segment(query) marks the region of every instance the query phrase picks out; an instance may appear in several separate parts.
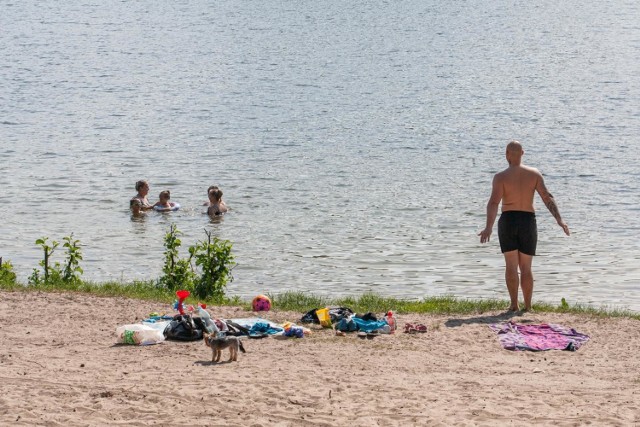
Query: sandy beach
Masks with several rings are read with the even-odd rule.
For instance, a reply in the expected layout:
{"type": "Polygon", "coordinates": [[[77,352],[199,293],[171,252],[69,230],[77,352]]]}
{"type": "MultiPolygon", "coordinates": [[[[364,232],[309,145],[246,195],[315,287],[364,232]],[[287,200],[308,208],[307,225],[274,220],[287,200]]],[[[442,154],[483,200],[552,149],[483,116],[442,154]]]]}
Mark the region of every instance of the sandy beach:
{"type": "MultiPolygon", "coordinates": [[[[3,392],[0,396],[0,425],[119,425],[136,426],[159,425],[270,426],[324,425],[329,426],[354,425],[632,425],[640,425],[640,330],[638,321],[560,314],[530,313],[510,318],[518,322],[559,323],[591,336],[591,340],[577,351],[517,352],[504,350],[487,324],[509,318],[498,312],[472,316],[444,315],[400,315],[398,333],[364,341],[353,335],[341,337],[315,326],[311,336],[300,339],[244,339],[247,353],[239,356],[238,362],[210,364],[211,352],[202,342],[167,342],[145,347],[116,345],[115,327],[139,321],[153,311],[171,313],[169,305],[121,298],[107,298],[67,293],[0,292],[0,377],[3,392]],[[427,334],[405,334],[400,331],[405,322],[427,324],[427,334]]],[[[214,317],[237,318],[253,316],[237,307],[208,307],[214,317]]],[[[271,311],[264,316],[271,321],[297,321],[302,313],[271,311]]]]}

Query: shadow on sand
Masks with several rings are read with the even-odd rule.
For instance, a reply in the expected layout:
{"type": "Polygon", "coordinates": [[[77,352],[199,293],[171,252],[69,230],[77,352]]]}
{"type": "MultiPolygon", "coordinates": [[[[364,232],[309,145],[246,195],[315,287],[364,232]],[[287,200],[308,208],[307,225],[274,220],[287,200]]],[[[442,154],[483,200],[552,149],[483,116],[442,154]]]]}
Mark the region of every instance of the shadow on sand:
{"type": "MultiPolygon", "coordinates": [[[[524,311],[506,311],[499,314],[458,319],[450,319],[445,322],[445,326],[450,327],[459,327],[464,325],[473,324],[487,324],[498,323],[506,321],[511,319],[515,317],[521,316],[527,312],[524,311]]],[[[534,321],[527,319],[519,319],[519,322],[524,323],[530,323],[534,321]]]]}
{"type": "Polygon", "coordinates": [[[224,364],[232,363],[233,362],[225,358],[226,359],[221,360],[218,362],[213,362],[210,360],[201,360],[194,362],[194,365],[209,366],[219,365],[224,364]]]}

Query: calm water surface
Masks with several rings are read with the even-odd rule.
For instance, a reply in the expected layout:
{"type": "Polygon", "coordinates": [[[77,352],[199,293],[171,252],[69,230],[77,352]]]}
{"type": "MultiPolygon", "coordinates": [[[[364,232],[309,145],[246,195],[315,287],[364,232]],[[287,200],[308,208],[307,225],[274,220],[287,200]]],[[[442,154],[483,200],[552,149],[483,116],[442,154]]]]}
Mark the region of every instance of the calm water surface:
{"type": "Polygon", "coordinates": [[[534,262],[537,300],[625,307],[640,311],[640,146],[640,6],[636,1],[585,2],[466,1],[266,2],[250,1],[185,2],[0,2],[0,189],[4,208],[0,217],[0,255],[12,261],[23,281],[42,256],[33,241],[44,235],[58,240],[71,233],[83,243],[85,278],[99,280],[156,278],[161,271],[164,234],[173,221],[183,233],[186,246],[204,238],[204,229],[233,242],[238,265],[228,291],[239,296],[298,289],[333,296],[371,291],[410,299],[445,294],[477,298],[507,297],[497,236],[486,246],[478,243],[493,174],[505,167],[504,146],[513,137],[525,143],[525,162],[540,168],[573,234],[567,239],[538,199],[539,255],[534,262]],[[165,188],[184,209],[172,214],[151,214],[133,221],[127,209],[136,179],[150,180],[152,201],[165,188]],[[202,214],[208,185],[221,185],[232,212],[217,222],[202,214]]]}

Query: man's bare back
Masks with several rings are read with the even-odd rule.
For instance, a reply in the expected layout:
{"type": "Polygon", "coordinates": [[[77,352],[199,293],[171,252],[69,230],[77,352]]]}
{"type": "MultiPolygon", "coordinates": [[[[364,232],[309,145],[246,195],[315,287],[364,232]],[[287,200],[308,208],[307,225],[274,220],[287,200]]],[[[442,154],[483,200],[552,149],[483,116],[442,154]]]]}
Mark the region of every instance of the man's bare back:
{"type": "Polygon", "coordinates": [[[496,184],[502,186],[502,212],[509,211],[517,211],[534,212],[533,201],[535,192],[542,177],[540,173],[537,169],[521,165],[514,165],[495,175],[496,184]]]}

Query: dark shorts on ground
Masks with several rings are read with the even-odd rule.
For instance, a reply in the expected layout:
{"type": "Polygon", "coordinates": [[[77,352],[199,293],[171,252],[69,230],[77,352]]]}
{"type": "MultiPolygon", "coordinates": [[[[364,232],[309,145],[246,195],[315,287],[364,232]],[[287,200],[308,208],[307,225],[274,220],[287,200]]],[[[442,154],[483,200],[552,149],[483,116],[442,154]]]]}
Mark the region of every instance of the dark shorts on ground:
{"type": "Polygon", "coordinates": [[[537,226],[535,213],[531,212],[517,211],[506,211],[502,213],[498,222],[498,233],[502,253],[517,250],[528,255],[535,255],[537,243],[537,226]]]}

